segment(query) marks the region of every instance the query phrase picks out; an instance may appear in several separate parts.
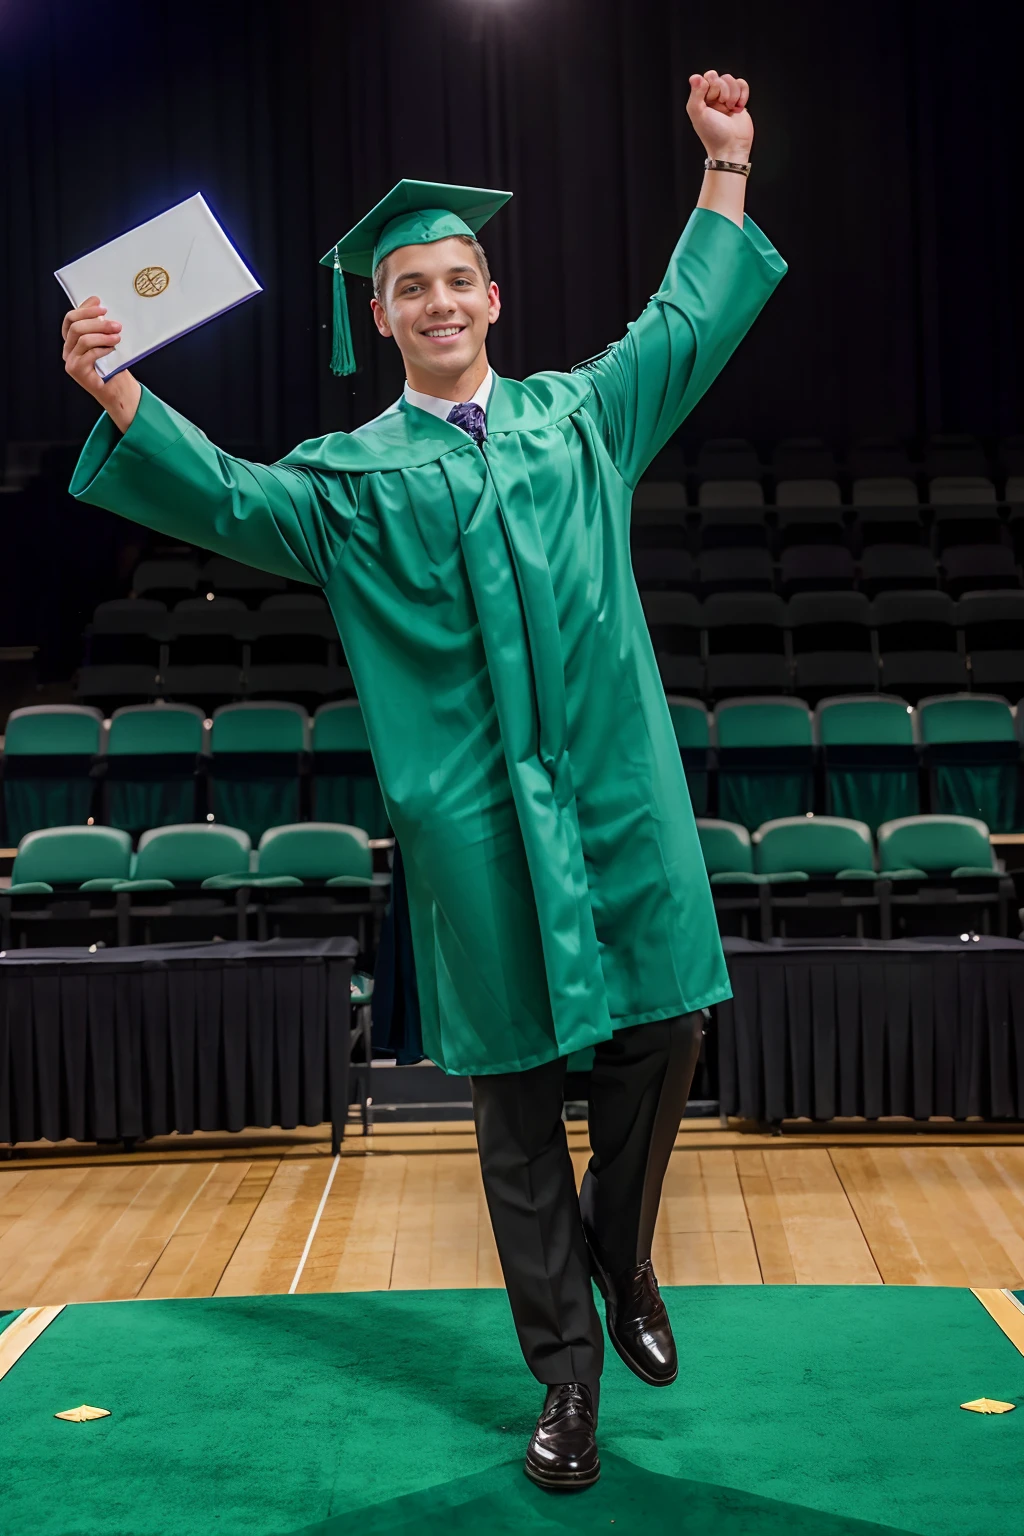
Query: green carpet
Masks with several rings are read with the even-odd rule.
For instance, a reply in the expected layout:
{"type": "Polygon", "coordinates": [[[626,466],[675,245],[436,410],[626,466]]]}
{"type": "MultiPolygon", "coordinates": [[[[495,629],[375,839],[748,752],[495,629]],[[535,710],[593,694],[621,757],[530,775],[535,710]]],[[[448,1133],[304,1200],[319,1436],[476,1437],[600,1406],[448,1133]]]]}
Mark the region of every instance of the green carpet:
{"type": "Polygon", "coordinates": [[[408,1292],[85,1305],[67,1308],[0,1383],[0,1531],[3,1536],[443,1536],[456,1532],[594,1532],[618,1536],[894,1536],[1020,1536],[1024,1528],[1024,1411],[992,1418],[960,1411],[960,1402],[984,1395],[1024,1404],[1024,1360],[968,1291],[918,1288],[715,1287],[667,1290],[683,1364],[680,1383],[660,1393],[644,1387],[611,1355],[605,1378],[600,1439],[605,1476],[586,1494],[558,1497],[534,1490],[521,1473],[522,1454],[541,1396],[520,1360],[503,1291],[408,1292]],[[51,1416],[83,1402],[112,1410],[110,1418],[78,1426],[51,1416]]]}

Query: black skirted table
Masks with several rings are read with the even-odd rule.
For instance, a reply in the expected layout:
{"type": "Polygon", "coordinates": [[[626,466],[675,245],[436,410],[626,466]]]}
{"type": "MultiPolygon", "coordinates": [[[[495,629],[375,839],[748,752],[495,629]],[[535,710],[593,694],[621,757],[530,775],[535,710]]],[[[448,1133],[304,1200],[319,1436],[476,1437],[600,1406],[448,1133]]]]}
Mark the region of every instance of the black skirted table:
{"type": "Polygon", "coordinates": [[[247,1126],[292,1128],[331,1121],[334,1148],[340,1144],[348,1109],[351,1044],[350,984],[358,946],[352,938],[156,945],[89,951],[78,949],[10,950],[0,958],[0,1142],[128,1140],[195,1131],[237,1131],[247,1126]]]}
{"type": "Polygon", "coordinates": [[[724,940],[734,997],[716,1009],[721,1112],[773,1123],[796,1116],[825,1121],[835,1116],[885,1116],[1024,1119],[1024,942],[984,938],[814,944],[724,940]]]}

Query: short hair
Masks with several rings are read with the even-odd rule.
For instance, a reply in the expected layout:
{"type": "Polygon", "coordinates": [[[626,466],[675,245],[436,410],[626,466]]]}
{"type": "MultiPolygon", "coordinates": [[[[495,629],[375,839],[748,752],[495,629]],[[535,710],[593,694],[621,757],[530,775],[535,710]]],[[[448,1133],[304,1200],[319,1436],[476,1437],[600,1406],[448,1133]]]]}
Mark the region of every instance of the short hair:
{"type": "MultiPolygon", "coordinates": [[[[459,234],[454,237],[469,247],[475,255],[485,286],[489,286],[491,279],[489,265],[484,249],[478,240],[471,236],[459,234]]],[[[385,272],[389,256],[385,256],[378,262],[373,271],[372,279],[374,298],[383,303],[385,272]]]]}

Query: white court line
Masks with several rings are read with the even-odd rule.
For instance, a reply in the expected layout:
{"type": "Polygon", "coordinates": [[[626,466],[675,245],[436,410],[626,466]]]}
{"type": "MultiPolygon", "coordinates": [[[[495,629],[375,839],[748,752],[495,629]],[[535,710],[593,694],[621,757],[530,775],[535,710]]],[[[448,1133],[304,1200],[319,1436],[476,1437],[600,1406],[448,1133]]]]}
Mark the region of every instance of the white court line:
{"type": "Polygon", "coordinates": [[[340,1159],[340,1153],[335,1155],[329,1175],[309,1232],[307,1239],[288,1293],[290,1295],[295,1293],[310,1251],[336,1174],[340,1159]]]}

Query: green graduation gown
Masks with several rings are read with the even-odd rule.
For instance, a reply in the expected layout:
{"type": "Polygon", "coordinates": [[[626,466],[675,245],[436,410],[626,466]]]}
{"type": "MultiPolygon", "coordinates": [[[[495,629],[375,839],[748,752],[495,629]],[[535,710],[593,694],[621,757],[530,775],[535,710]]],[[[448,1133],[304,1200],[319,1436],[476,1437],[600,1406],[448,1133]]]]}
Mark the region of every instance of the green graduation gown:
{"type": "Polygon", "coordinates": [[[756,226],[697,209],[680,238],[663,285],[621,341],[577,371],[540,373],[521,383],[495,377],[482,450],[458,428],[401,401],[364,427],[306,442],[275,466],[253,464],[218,451],[198,429],[147,391],[123,437],[105,415],[94,428],[75,471],[71,493],[160,531],[264,570],[322,585],[335,617],[366,720],[372,754],[406,870],[425,1051],[456,1075],[524,1070],[607,1039],[618,1029],[711,1005],[729,996],[729,984],[684,774],[631,566],[629,528],[632,491],[643,471],[723,367],[787,268],[756,226]]]}

